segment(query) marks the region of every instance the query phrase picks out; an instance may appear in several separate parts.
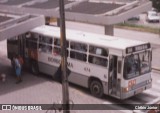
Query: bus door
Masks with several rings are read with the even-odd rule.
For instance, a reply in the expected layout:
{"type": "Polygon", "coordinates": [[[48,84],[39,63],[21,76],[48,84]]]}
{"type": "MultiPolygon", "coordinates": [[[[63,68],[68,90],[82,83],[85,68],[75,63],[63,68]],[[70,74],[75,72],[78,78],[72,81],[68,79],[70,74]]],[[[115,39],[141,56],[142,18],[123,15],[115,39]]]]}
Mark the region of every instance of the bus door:
{"type": "Polygon", "coordinates": [[[108,83],[109,95],[114,96],[112,97],[120,98],[120,89],[119,88],[120,84],[120,80],[118,74],[118,57],[114,55],[112,55],[108,56],[110,57],[109,64],[109,72],[108,83]]]}
{"type": "Polygon", "coordinates": [[[24,54],[25,56],[25,62],[26,60],[25,65],[30,68],[33,74],[38,74],[38,70],[39,72],[38,67],[37,61],[38,57],[38,45],[37,47],[38,43],[38,35],[31,33],[26,33],[26,37],[24,41],[25,41],[25,46],[24,44],[25,48],[24,54]]]}

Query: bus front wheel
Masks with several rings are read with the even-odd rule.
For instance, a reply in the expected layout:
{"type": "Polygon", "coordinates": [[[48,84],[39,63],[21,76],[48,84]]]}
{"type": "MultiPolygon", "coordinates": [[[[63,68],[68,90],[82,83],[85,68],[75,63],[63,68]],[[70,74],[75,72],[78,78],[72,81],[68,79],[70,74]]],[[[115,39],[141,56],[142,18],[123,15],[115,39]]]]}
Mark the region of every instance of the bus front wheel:
{"type": "Polygon", "coordinates": [[[31,64],[31,71],[34,75],[38,75],[39,71],[37,63],[33,61],[31,64]]]}
{"type": "Polygon", "coordinates": [[[94,81],[91,81],[90,86],[90,90],[92,95],[99,98],[103,96],[103,87],[100,81],[96,80],[92,80],[94,81]]]}

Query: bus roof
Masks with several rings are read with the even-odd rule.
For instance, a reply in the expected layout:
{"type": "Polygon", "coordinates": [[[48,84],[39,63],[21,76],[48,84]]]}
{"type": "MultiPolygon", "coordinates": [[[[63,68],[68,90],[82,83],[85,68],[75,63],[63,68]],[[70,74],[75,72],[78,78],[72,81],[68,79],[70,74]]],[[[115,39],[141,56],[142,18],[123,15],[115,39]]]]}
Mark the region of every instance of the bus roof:
{"type": "MultiPolygon", "coordinates": [[[[85,43],[94,45],[99,46],[112,48],[122,50],[126,49],[128,47],[138,46],[139,45],[146,44],[146,42],[139,41],[135,40],[131,40],[118,37],[113,36],[105,35],[98,34],[85,32],[83,31],[74,30],[70,29],[66,29],[66,37],[68,40],[72,40],[73,41],[85,43]]],[[[60,28],[58,27],[43,25],[44,26],[37,27],[31,30],[31,32],[34,32],[45,36],[52,37],[60,37],[60,28]]]]}

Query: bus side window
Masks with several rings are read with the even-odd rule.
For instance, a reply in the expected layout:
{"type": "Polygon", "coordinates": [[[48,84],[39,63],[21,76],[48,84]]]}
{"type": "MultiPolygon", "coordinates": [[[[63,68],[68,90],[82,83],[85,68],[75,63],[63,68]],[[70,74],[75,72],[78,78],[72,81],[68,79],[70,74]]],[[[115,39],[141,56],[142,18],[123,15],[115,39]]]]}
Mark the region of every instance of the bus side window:
{"type": "Polygon", "coordinates": [[[60,39],[54,38],[54,45],[59,46],[60,46],[60,39]]]}
{"type": "MultiPolygon", "coordinates": [[[[32,49],[37,49],[37,41],[38,39],[34,37],[29,37],[31,38],[26,38],[26,47],[32,49]]],[[[33,33],[32,36],[34,36],[33,33]]],[[[30,36],[31,36],[31,35],[30,34],[30,36]]]]}
{"type": "Polygon", "coordinates": [[[90,63],[102,66],[107,67],[108,67],[108,57],[107,59],[108,55],[108,50],[101,47],[97,47],[97,46],[90,45],[89,48],[89,53],[92,55],[89,55],[89,63],[90,63]]]}
{"type": "Polygon", "coordinates": [[[102,66],[107,67],[108,66],[108,62],[107,58],[102,58],[95,56],[89,55],[89,63],[90,63],[102,66]]]}
{"type": "Polygon", "coordinates": [[[52,38],[43,36],[39,36],[39,50],[43,51],[41,52],[52,53],[52,38]]]}
{"type": "MultiPolygon", "coordinates": [[[[61,55],[61,50],[60,43],[60,39],[56,38],[54,38],[54,45],[53,54],[56,55],[61,55]]],[[[67,45],[67,49],[69,47],[69,43],[70,42],[66,41],[67,42],[66,47],[67,45]]],[[[67,57],[68,55],[68,50],[67,51],[67,57]]]]}
{"type": "Polygon", "coordinates": [[[101,47],[98,47],[90,45],[89,50],[90,53],[99,55],[104,56],[108,56],[108,50],[101,47]]]}
{"type": "Polygon", "coordinates": [[[86,62],[87,58],[87,55],[86,54],[73,51],[72,52],[71,50],[70,55],[71,58],[79,60],[84,61],[86,62]]]}
{"type": "Polygon", "coordinates": [[[55,38],[54,39],[54,43],[53,54],[56,55],[61,55],[60,40],[61,39],[55,38]]]}
{"type": "Polygon", "coordinates": [[[86,52],[87,50],[87,45],[85,44],[75,42],[71,42],[71,49],[80,50],[78,51],[86,52]]]}
{"type": "Polygon", "coordinates": [[[31,34],[32,33],[28,32],[26,33],[25,34],[26,39],[27,38],[31,38],[31,34]]]}
{"type": "Polygon", "coordinates": [[[54,47],[53,52],[54,55],[61,55],[61,49],[58,47],[54,47]]]}
{"type": "Polygon", "coordinates": [[[71,58],[83,61],[85,61],[86,63],[87,59],[87,54],[86,56],[87,49],[87,45],[85,44],[74,42],[70,42],[71,48],[70,52],[70,56],[71,58]]]}

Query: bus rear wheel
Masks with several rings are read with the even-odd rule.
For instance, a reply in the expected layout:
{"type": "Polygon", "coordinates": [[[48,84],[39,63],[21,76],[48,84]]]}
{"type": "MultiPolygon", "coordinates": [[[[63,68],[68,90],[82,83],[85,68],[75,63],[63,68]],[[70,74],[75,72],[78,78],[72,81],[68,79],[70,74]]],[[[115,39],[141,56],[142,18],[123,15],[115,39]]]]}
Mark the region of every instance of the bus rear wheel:
{"type": "Polygon", "coordinates": [[[39,71],[37,63],[34,61],[31,63],[31,71],[34,75],[38,75],[39,73],[39,71]]]}
{"type": "Polygon", "coordinates": [[[92,80],[94,81],[91,81],[90,86],[90,90],[92,95],[99,98],[103,96],[103,87],[100,81],[96,80],[92,80]]]}

